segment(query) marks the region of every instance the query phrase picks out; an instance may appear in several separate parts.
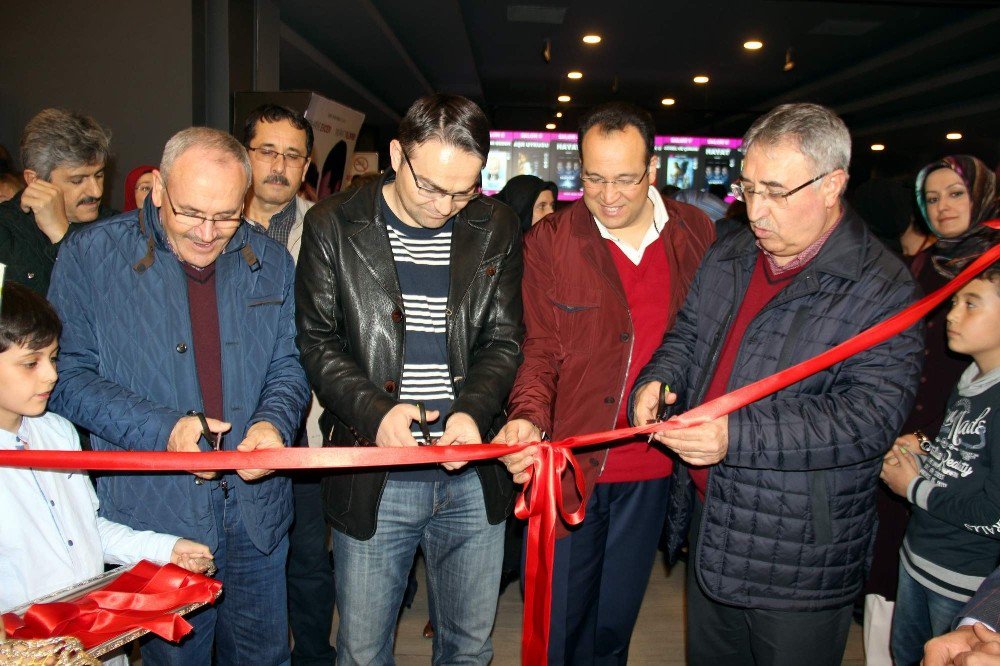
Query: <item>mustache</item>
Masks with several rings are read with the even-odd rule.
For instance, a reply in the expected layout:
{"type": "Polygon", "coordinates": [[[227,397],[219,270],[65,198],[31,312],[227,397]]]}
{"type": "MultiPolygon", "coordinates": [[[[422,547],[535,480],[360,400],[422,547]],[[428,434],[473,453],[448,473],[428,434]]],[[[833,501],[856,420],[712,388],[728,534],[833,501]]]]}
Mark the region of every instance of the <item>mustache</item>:
{"type": "Polygon", "coordinates": [[[287,178],[280,174],[272,173],[264,179],[263,184],[278,184],[286,186],[291,185],[287,178]]]}
{"type": "Polygon", "coordinates": [[[77,205],[87,205],[101,202],[100,201],[100,198],[92,197],[88,196],[79,200],[77,205]]]}

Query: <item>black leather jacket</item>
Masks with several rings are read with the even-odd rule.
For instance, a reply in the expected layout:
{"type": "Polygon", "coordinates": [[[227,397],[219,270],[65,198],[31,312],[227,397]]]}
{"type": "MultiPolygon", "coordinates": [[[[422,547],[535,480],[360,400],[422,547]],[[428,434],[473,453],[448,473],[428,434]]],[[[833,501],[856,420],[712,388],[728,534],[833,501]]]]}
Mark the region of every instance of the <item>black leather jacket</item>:
{"type": "MultiPolygon", "coordinates": [[[[356,191],[334,195],[316,205],[306,216],[296,278],[297,325],[302,364],[324,410],[321,421],[327,446],[372,445],[382,418],[397,403],[403,365],[404,321],[403,303],[388,235],[379,204],[380,189],[393,173],[356,191]]],[[[511,209],[487,197],[471,201],[456,217],[452,238],[450,285],[447,309],[447,346],[455,396],[452,411],[470,414],[486,441],[503,422],[502,409],[520,363],[523,334],[521,289],[522,257],[519,222],[511,209]]],[[[375,534],[378,505],[388,472],[383,470],[361,473],[335,473],[323,482],[326,518],[341,531],[357,539],[367,539],[375,534]]],[[[505,519],[513,505],[513,484],[507,471],[497,462],[474,464],[483,486],[488,519],[493,525],[505,519]]]]}

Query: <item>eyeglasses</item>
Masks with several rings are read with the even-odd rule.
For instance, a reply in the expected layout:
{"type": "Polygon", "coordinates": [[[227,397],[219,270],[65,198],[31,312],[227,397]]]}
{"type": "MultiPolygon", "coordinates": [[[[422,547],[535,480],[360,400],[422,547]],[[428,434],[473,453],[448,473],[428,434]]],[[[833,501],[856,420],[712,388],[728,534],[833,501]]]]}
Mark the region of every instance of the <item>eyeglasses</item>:
{"type": "Polygon", "coordinates": [[[614,190],[627,191],[635,188],[641,184],[648,174],[648,169],[641,177],[629,179],[621,178],[609,180],[596,176],[582,176],[581,180],[585,189],[596,190],[603,189],[610,184],[614,190]]]}
{"type": "Polygon", "coordinates": [[[279,156],[284,158],[286,165],[295,168],[299,168],[303,166],[307,160],[307,156],[300,155],[296,153],[283,153],[267,147],[261,147],[257,148],[248,148],[247,150],[253,153],[256,159],[263,163],[271,164],[275,162],[279,156]]]}
{"type": "Polygon", "coordinates": [[[448,192],[436,187],[431,187],[421,184],[420,178],[415,172],[406,151],[402,149],[402,154],[413,179],[416,187],[420,194],[426,198],[436,200],[446,197],[451,197],[454,202],[459,203],[465,203],[473,200],[477,198],[481,195],[481,185],[478,181],[471,191],[461,192],[448,192]]]}
{"type": "Polygon", "coordinates": [[[239,216],[234,218],[216,218],[193,214],[180,212],[173,206],[171,198],[164,182],[163,190],[172,213],[179,222],[187,227],[194,228],[206,222],[211,222],[220,230],[229,230],[237,228],[242,221],[242,208],[239,216]]]}
{"type": "Polygon", "coordinates": [[[833,172],[826,172],[786,192],[778,192],[767,189],[757,190],[745,188],[742,184],[738,182],[731,185],[731,192],[736,199],[749,205],[754,197],[758,196],[780,208],[786,208],[788,204],[787,199],[792,195],[810,185],[820,180],[833,172]]]}

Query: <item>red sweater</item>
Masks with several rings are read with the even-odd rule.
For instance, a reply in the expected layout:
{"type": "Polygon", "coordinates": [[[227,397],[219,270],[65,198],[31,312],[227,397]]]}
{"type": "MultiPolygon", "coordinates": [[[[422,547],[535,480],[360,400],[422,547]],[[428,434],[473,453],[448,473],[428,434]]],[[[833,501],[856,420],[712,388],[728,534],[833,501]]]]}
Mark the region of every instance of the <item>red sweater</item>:
{"type": "MultiPolygon", "coordinates": [[[[221,341],[216,290],[216,268],[214,264],[200,271],[192,266],[182,263],[187,279],[190,318],[193,338],[189,346],[193,354],[203,401],[202,410],[207,417],[224,420],[223,395],[221,361],[221,341]]],[[[196,396],[190,396],[192,405],[196,404],[196,396]]]]}
{"type": "MultiPolygon", "coordinates": [[[[631,358],[626,377],[624,396],[628,396],[639,373],[662,342],[668,318],[668,295],[670,291],[670,271],[663,243],[658,241],[647,247],[638,266],[632,263],[613,241],[606,240],[626,296],[632,322],[633,337],[631,358]]],[[[631,443],[619,444],[610,448],[603,473],[597,479],[597,483],[631,482],[662,478],[670,475],[673,469],[672,460],[659,449],[648,444],[646,437],[640,437],[631,443]]],[[[616,422],[616,428],[628,427],[627,409],[628,401],[623,398],[616,422]]]]}
{"type": "MultiPolygon", "coordinates": [[[[707,402],[726,393],[739,348],[747,329],[752,321],[769,302],[788,285],[791,281],[807,264],[783,273],[778,277],[774,276],[762,252],[758,252],[758,256],[751,279],[738,311],[726,337],[715,371],[702,402],[707,402]]],[[[690,475],[700,498],[704,502],[709,466],[690,468],[690,475]]]]}

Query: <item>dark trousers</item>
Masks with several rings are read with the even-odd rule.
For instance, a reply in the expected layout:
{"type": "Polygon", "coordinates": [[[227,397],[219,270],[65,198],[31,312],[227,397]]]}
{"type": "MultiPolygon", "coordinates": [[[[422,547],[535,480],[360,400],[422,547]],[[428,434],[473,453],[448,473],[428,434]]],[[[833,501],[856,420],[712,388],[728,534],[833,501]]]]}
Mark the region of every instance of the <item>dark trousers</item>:
{"type": "Polygon", "coordinates": [[[689,538],[690,547],[686,581],[688,666],[800,666],[807,663],[811,666],[840,666],[845,648],[852,615],[852,605],[825,611],[777,611],[734,607],[711,599],[704,593],[696,578],[698,531],[700,527],[702,505],[697,502],[689,538]]]}
{"type": "Polygon", "coordinates": [[[626,664],[630,640],[655,559],[660,532],[664,520],[671,479],[664,478],[650,481],[598,484],[588,502],[584,522],[568,536],[556,542],[553,572],[553,593],[549,650],[549,664],[596,665],[626,664]]]}
{"type": "Polygon", "coordinates": [[[291,662],[297,666],[330,665],[335,662],[336,652],[330,643],[335,600],[335,585],[328,537],[329,529],[324,520],[319,476],[303,474],[293,477],[294,521],[289,533],[289,553],[287,575],[289,622],[294,641],[291,662]]]}

